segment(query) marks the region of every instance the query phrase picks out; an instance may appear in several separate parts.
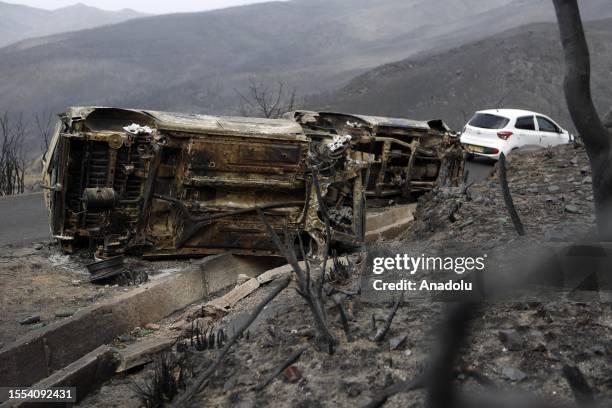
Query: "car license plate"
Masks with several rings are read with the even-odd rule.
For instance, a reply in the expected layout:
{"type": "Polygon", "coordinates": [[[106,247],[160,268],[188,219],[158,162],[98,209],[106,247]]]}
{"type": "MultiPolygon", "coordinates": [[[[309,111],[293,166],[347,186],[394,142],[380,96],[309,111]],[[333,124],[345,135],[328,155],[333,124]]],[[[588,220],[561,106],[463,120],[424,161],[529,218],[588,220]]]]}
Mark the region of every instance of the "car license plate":
{"type": "Polygon", "coordinates": [[[467,145],[468,150],[469,150],[472,152],[479,153],[483,153],[485,149],[484,148],[484,147],[472,145],[467,145]]]}

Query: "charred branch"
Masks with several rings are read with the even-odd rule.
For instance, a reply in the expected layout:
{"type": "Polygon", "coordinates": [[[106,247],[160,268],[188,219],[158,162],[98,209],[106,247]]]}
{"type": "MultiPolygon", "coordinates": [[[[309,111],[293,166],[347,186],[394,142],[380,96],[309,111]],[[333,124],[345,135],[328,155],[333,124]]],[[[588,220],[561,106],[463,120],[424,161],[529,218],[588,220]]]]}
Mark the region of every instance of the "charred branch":
{"type": "Polygon", "coordinates": [[[254,390],[259,391],[263,390],[269,384],[289,366],[295,363],[301,356],[306,349],[307,348],[301,348],[293,353],[281,364],[276,368],[268,375],[264,381],[254,387],[254,390]]]}
{"type": "MultiPolygon", "coordinates": [[[[309,272],[304,271],[299,264],[290,237],[286,236],[287,244],[283,243],[267,220],[262,210],[257,209],[259,215],[270,237],[281,253],[292,267],[294,273],[298,284],[298,292],[307,303],[312,313],[316,328],[320,338],[327,344],[329,353],[332,354],[338,342],[327,326],[327,319],[324,304],[322,297],[324,280],[319,284],[313,281],[309,272]]],[[[321,268],[320,274],[325,275],[325,268],[321,268]]],[[[309,260],[305,258],[305,262],[308,266],[309,260]]],[[[304,253],[303,247],[300,252],[304,253]]],[[[311,270],[307,267],[307,271],[311,270]]]]}
{"type": "Polygon", "coordinates": [[[507,178],[506,163],[506,159],[504,154],[502,153],[499,159],[499,179],[505,204],[517,233],[521,236],[525,235],[524,227],[515,207],[508,184],[507,178]]]}
{"type": "MultiPolygon", "coordinates": [[[[194,395],[200,392],[204,385],[220,366],[225,356],[242,335],[245,330],[249,327],[265,307],[288,286],[291,281],[291,277],[284,277],[277,285],[258,305],[248,317],[237,329],[219,353],[216,360],[206,369],[196,377],[194,381],[177,400],[173,402],[172,407],[183,407],[187,405],[194,395]]],[[[212,340],[214,345],[214,333],[212,340]]]]}
{"type": "Polygon", "coordinates": [[[374,396],[371,400],[369,400],[366,404],[362,405],[362,408],[377,408],[383,406],[389,398],[397,394],[411,391],[423,388],[425,385],[425,379],[423,375],[419,375],[418,377],[413,380],[399,382],[388,387],[374,396]]]}
{"type": "Polygon", "coordinates": [[[402,301],[403,301],[404,293],[403,291],[401,295],[394,304],[392,309],[387,317],[383,326],[377,330],[377,332],[372,336],[371,340],[377,342],[383,341],[390,328],[393,320],[402,301]]]}
{"type": "Polygon", "coordinates": [[[367,408],[381,407],[391,396],[421,388],[427,388],[427,407],[432,408],[449,408],[458,407],[458,401],[456,397],[453,383],[454,375],[454,367],[464,340],[468,333],[469,324],[475,313],[477,305],[468,303],[462,303],[451,306],[446,313],[438,334],[440,341],[427,370],[412,380],[399,382],[385,389],[376,395],[362,407],[367,408]]]}
{"type": "Polygon", "coordinates": [[[347,339],[347,341],[351,342],[352,341],[352,337],[350,332],[350,328],[347,316],[343,306],[341,302],[336,301],[335,297],[333,299],[339,314],[341,323],[347,339]]]}
{"type": "MultiPolygon", "coordinates": [[[[53,120],[53,116],[51,113],[45,114],[34,114],[34,119],[36,130],[44,148],[44,152],[47,152],[52,134],[53,120]]],[[[43,160],[47,159],[44,155],[43,160]]]]}

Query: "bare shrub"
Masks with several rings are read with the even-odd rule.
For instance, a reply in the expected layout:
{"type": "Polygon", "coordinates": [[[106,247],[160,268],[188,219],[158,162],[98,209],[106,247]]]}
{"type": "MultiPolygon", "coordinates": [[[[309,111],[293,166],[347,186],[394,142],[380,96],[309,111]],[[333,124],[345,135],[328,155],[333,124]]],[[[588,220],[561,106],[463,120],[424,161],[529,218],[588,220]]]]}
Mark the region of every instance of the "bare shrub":
{"type": "Polygon", "coordinates": [[[25,161],[24,140],[26,133],[26,129],[24,124],[22,115],[18,116],[17,120],[13,122],[8,112],[5,112],[0,118],[0,195],[4,196],[24,193],[25,187],[25,169],[26,165],[25,161]]]}

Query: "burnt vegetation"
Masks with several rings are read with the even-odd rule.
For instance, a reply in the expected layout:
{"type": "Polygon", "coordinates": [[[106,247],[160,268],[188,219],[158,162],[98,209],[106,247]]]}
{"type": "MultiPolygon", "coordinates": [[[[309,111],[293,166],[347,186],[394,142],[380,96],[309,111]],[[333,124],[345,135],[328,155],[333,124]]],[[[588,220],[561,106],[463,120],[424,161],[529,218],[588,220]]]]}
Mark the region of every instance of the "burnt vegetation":
{"type": "Polygon", "coordinates": [[[186,381],[193,376],[193,373],[188,353],[175,354],[165,352],[158,356],[154,363],[152,378],[144,383],[133,383],[132,386],[142,405],[147,408],[161,408],[167,405],[180,391],[186,387],[186,381]]]}
{"type": "Polygon", "coordinates": [[[26,135],[26,126],[22,115],[19,115],[16,119],[10,116],[8,112],[0,115],[0,195],[4,196],[23,193],[25,190],[25,179],[26,157],[24,144],[24,140],[26,135]]]}
{"type": "Polygon", "coordinates": [[[288,86],[286,82],[278,80],[272,86],[265,80],[257,80],[252,77],[249,79],[248,92],[235,91],[240,98],[243,106],[241,113],[245,116],[260,116],[266,118],[278,118],[286,112],[294,110],[297,104],[296,95],[296,89],[288,86]]]}

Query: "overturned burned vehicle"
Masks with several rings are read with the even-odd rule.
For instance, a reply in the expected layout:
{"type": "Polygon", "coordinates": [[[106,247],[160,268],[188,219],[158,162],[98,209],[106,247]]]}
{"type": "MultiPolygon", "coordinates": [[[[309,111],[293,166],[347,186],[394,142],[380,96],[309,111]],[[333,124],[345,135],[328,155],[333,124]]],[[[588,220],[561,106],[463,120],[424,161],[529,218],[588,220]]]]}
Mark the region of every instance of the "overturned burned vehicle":
{"type": "Polygon", "coordinates": [[[52,236],[60,241],[66,253],[81,248],[93,249],[99,257],[106,258],[128,252],[151,258],[206,255],[224,252],[257,255],[280,255],[267,233],[262,216],[278,234],[302,243],[312,254],[320,254],[327,244],[342,249],[362,244],[365,233],[365,195],[375,198],[394,196],[410,197],[439,185],[457,184],[463,172],[462,150],[443,123],[300,111],[288,113],[284,119],[237,118],[98,107],[74,107],[61,115],[44,161],[43,180],[52,236]]]}
{"type": "Polygon", "coordinates": [[[462,181],[464,169],[463,151],[458,139],[442,121],[436,120],[426,122],[407,119],[370,116],[328,112],[296,111],[285,114],[286,118],[296,121],[302,126],[306,135],[312,140],[327,139],[331,135],[350,136],[352,150],[364,154],[364,159],[371,163],[366,178],[368,197],[379,198],[396,196],[414,199],[417,195],[430,190],[439,185],[455,186],[462,181]]]}
{"type": "Polygon", "coordinates": [[[268,237],[260,212],[278,234],[302,239],[307,249],[316,252],[324,248],[328,235],[333,246],[351,246],[363,242],[365,201],[362,183],[368,166],[361,152],[353,151],[345,139],[331,135],[313,140],[306,136],[298,123],[284,119],[236,118],[109,108],[75,107],[62,114],[44,161],[43,180],[52,236],[59,241],[66,252],[82,248],[94,249],[101,258],[129,252],[153,258],[172,256],[200,256],[228,251],[238,254],[278,255],[277,249],[268,237]],[[325,220],[329,220],[330,234],[326,233],[325,220]]]}

